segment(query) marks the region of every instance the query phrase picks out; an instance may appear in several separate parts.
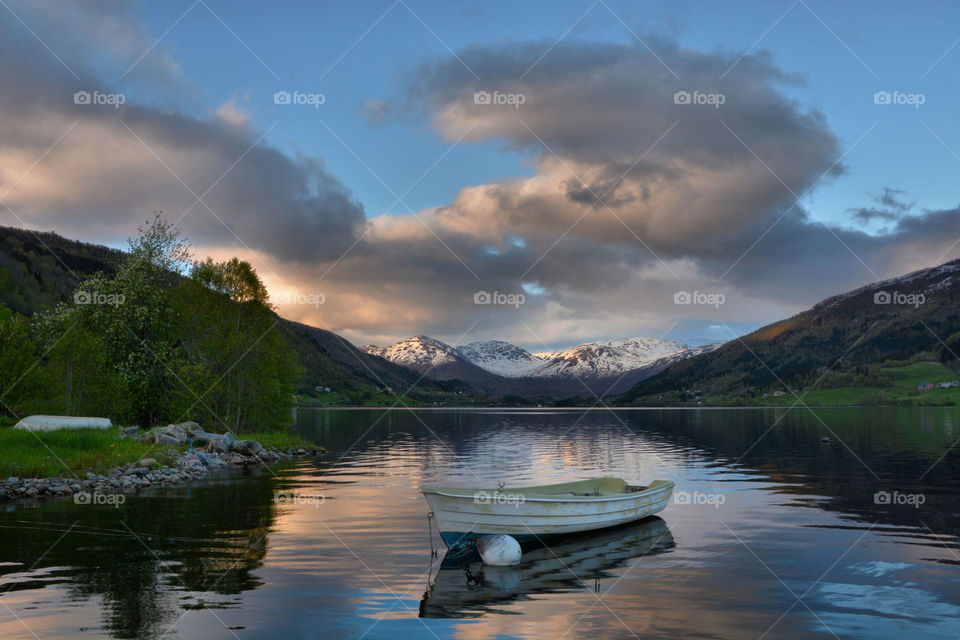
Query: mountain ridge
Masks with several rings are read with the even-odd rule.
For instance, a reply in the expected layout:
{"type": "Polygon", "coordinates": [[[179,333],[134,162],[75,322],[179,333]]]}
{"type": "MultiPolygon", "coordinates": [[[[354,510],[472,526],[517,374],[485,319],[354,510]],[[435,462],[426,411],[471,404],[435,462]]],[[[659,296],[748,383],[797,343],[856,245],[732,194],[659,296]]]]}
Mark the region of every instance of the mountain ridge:
{"type": "Polygon", "coordinates": [[[555,400],[583,394],[588,389],[598,396],[622,392],[644,377],[657,373],[670,363],[715,348],[715,344],[693,348],[684,343],[648,337],[604,340],[586,343],[563,349],[535,354],[503,340],[479,341],[456,347],[429,336],[417,335],[386,346],[364,345],[361,350],[414,370],[425,376],[441,380],[459,379],[472,385],[481,392],[493,395],[505,393],[537,397],[544,395],[555,400]]]}
{"type": "Polygon", "coordinates": [[[745,404],[764,391],[810,389],[831,372],[846,372],[866,379],[871,365],[929,359],[960,364],[960,259],[932,267],[916,270],[901,276],[880,280],[847,292],[828,297],[803,312],[763,327],[747,335],[727,343],[713,352],[686,360],[640,382],[618,399],[621,404],[682,403],[689,401],[691,393],[702,392],[704,397],[714,396],[736,405],[738,397],[745,404]]]}
{"type": "MultiPolygon", "coordinates": [[[[0,226],[0,304],[25,317],[72,299],[74,289],[79,280],[99,273],[114,275],[125,253],[121,250],[63,237],[55,232],[0,226]]],[[[276,316],[277,326],[296,351],[298,360],[305,373],[297,391],[311,395],[319,385],[331,387],[350,404],[361,404],[376,400],[380,388],[391,387],[398,393],[409,391],[410,399],[418,402],[451,401],[475,401],[471,387],[462,383],[420,379],[418,375],[406,368],[369,356],[337,334],[276,316]]]]}

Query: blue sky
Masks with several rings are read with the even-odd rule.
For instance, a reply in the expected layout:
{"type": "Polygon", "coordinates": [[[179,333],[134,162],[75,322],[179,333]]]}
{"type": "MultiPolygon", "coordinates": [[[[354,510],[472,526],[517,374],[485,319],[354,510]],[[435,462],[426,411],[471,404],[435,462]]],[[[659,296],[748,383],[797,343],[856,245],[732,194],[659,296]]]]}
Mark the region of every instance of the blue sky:
{"type": "Polygon", "coordinates": [[[264,278],[282,315],[341,333],[357,343],[383,343],[421,333],[455,343],[502,338],[535,350],[615,337],[726,338],[801,311],[829,295],[959,257],[960,85],[960,4],[944,2],[625,2],[616,0],[531,2],[246,2],[215,0],[132,2],[9,0],[0,12],[0,82],[15,89],[0,94],[0,223],[54,230],[66,236],[118,246],[158,210],[189,235],[198,255],[247,258],[264,278]],[[525,96],[522,107],[477,104],[472,98],[479,89],[525,96]],[[118,92],[126,98],[121,108],[71,101],[76,92],[118,92]],[[720,107],[677,104],[676,91],[722,92],[720,107]],[[478,292],[526,295],[522,306],[477,306],[478,292]],[[324,95],[319,106],[274,104],[276,91],[324,95]],[[876,92],[921,104],[875,104],[876,92]],[[677,303],[682,292],[721,304],[677,303]]]}
{"type": "MultiPolygon", "coordinates": [[[[960,85],[951,81],[960,69],[960,50],[948,51],[959,38],[960,4],[948,2],[928,2],[911,5],[873,2],[753,2],[730,4],[707,2],[595,2],[587,1],[458,3],[409,1],[407,5],[426,25],[401,4],[390,2],[284,2],[284,12],[263,4],[207,0],[207,4],[241,40],[242,44],[200,4],[190,11],[162,40],[197,86],[198,107],[212,109],[234,98],[262,131],[279,122],[266,138],[278,147],[322,156],[371,214],[407,211],[343,144],[347,145],[398,195],[407,189],[450,145],[413,116],[377,128],[374,135],[359,109],[370,99],[403,99],[402,78],[428,63],[472,45],[520,41],[543,41],[545,50],[559,37],[630,44],[635,33],[645,40],[667,35],[687,46],[709,51],[720,48],[735,52],[768,50],[781,69],[798,75],[803,84],[786,88],[784,92],[802,103],[822,110],[845,150],[857,143],[843,159],[849,175],[821,184],[807,200],[818,217],[845,224],[847,209],[863,206],[867,196],[885,186],[901,189],[920,207],[936,209],[955,206],[958,162],[949,148],[960,149],[960,85]],[[279,87],[324,93],[327,102],[318,110],[279,117],[271,95],[279,87]],[[880,90],[923,93],[927,101],[919,108],[873,104],[873,92],[880,90]],[[330,127],[344,143],[337,140],[320,121],[330,127]]],[[[456,147],[403,199],[413,210],[450,203],[461,186],[532,173],[520,154],[507,152],[496,141],[456,147]]],[[[193,2],[150,3],[145,16],[151,33],[160,38],[193,2]]]]}

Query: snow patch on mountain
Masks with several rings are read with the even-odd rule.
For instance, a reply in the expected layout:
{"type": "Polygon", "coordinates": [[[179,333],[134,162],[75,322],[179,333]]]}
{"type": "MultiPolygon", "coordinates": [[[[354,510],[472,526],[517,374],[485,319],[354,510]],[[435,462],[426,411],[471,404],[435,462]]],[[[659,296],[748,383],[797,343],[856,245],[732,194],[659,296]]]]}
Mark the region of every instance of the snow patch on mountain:
{"type": "Polygon", "coordinates": [[[544,364],[544,360],[533,355],[529,352],[508,342],[496,340],[472,342],[456,349],[460,354],[474,364],[492,373],[508,377],[519,377],[528,376],[534,370],[544,364]]]}
{"type": "Polygon", "coordinates": [[[682,342],[646,337],[596,341],[554,351],[546,351],[534,354],[508,342],[496,340],[473,342],[458,348],[427,336],[415,336],[385,347],[370,345],[360,348],[366,352],[422,372],[452,365],[474,365],[490,373],[508,378],[583,379],[618,377],[654,364],[675,361],[710,351],[718,345],[694,347],[682,342]]]}
{"type": "Polygon", "coordinates": [[[646,366],[666,356],[691,349],[690,345],[680,342],[648,337],[641,337],[591,342],[562,350],[541,352],[533,355],[546,360],[545,364],[534,371],[531,375],[538,377],[564,376],[579,377],[599,377],[619,375],[646,366]]]}
{"type": "Polygon", "coordinates": [[[950,287],[954,277],[960,270],[960,260],[954,260],[934,267],[922,269],[900,276],[868,284],[852,291],[830,297],[814,305],[814,309],[834,307],[846,301],[868,292],[878,293],[882,291],[889,294],[894,292],[901,293],[921,293],[925,295],[934,294],[938,291],[950,287]]]}
{"type": "Polygon", "coordinates": [[[367,353],[384,358],[392,362],[418,370],[450,364],[460,361],[461,357],[455,348],[441,341],[422,335],[409,338],[388,346],[382,347],[374,345],[367,345],[359,348],[367,353]]]}

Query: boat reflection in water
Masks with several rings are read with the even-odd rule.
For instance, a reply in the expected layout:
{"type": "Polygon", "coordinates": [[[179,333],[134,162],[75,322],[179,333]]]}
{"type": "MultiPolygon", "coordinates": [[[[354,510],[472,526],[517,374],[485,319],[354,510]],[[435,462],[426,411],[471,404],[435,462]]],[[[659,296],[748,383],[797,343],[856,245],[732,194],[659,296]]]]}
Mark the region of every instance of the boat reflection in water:
{"type": "Polygon", "coordinates": [[[651,517],[642,521],[613,528],[545,540],[546,545],[538,543],[523,546],[525,552],[519,565],[510,567],[485,566],[476,553],[456,554],[448,552],[430,583],[420,603],[420,618],[477,618],[489,613],[497,613],[496,605],[526,599],[531,595],[576,591],[594,587],[593,581],[611,576],[609,572],[635,558],[667,552],[676,546],[666,522],[658,517],[651,517]]]}

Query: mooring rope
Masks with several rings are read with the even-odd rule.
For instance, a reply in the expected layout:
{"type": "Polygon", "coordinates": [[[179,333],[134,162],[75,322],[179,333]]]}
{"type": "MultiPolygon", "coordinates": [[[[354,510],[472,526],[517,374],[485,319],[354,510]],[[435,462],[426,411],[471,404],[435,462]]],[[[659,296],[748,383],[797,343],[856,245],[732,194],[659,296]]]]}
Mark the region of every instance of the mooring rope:
{"type": "Polygon", "coordinates": [[[438,557],[438,549],[434,547],[433,543],[432,534],[433,527],[432,526],[432,521],[434,517],[434,513],[432,511],[427,514],[428,531],[430,544],[431,554],[431,558],[435,558],[438,557]]]}

